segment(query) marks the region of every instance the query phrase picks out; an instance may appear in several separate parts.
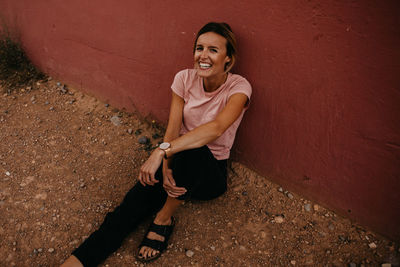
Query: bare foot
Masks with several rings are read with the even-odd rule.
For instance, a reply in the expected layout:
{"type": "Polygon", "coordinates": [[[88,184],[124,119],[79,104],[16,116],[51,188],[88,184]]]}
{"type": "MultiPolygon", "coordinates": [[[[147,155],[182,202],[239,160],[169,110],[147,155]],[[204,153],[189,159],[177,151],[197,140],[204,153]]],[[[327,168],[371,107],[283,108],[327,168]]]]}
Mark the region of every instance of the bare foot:
{"type": "MultiPolygon", "coordinates": [[[[138,257],[141,259],[145,260],[149,258],[152,258],[161,252],[159,251],[154,249],[146,246],[142,246],[139,252],[138,257]]],[[[162,242],[166,239],[164,237],[159,235],[156,233],[152,232],[148,232],[147,237],[149,239],[154,240],[158,240],[162,242]]],[[[172,222],[171,218],[170,218],[166,220],[161,220],[156,217],[154,221],[155,224],[160,225],[170,225],[173,223],[172,222]]]]}

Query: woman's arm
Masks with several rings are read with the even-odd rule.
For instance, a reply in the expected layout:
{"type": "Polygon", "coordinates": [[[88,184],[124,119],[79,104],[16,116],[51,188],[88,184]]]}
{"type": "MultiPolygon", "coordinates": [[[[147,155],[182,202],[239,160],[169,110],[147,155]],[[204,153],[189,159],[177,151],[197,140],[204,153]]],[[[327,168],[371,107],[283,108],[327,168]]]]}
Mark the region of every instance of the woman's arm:
{"type": "MultiPolygon", "coordinates": [[[[231,96],[223,110],[218,114],[215,120],[202,125],[185,134],[170,141],[171,147],[167,154],[167,157],[171,157],[172,155],[181,151],[200,147],[216,139],[224,133],[227,128],[239,117],[248,99],[246,95],[242,93],[238,93],[231,96]]],[[[153,185],[158,182],[155,178],[154,175],[161,163],[165,152],[157,147],[147,161],[142,165],[139,176],[140,182],[144,185],[148,184],[153,185]]],[[[170,140],[168,139],[179,135],[179,131],[182,121],[182,117],[183,103],[178,99],[173,100],[176,97],[181,98],[174,94],[172,102],[176,101],[171,107],[170,116],[173,119],[168,124],[165,141],[170,140]],[[179,127],[175,127],[178,123],[178,117],[179,119],[179,127]],[[182,109],[178,108],[181,104],[182,109]],[[177,115],[180,109],[179,115],[177,115]]],[[[179,190],[175,187],[175,191],[172,196],[177,195],[179,190]]],[[[172,187],[176,185],[171,182],[172,187]]]]}
{"type": "Polygon", "coordinates": [[[248,98],[244,93],[238,93],[231,96],[223,110],[218,114],[216,118],[212,121],[202,125],[183,135],[175,139],[170,142],[171,146],[170,150],[168,152],[167,157],[171,157],[172,155],[181,151],[196,148],[203,146],[216,139],[224,133],[236,120],[240,115],[247,102],[248,98]]]}

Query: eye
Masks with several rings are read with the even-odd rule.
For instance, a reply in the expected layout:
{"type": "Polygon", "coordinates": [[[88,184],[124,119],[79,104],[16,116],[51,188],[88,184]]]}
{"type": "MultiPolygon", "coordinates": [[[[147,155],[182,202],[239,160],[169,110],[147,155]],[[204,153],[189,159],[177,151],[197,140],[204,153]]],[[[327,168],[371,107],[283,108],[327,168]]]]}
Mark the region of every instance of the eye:
{"type": "Polygon", "coordinates": [[[219,51],[217,49],[213,48],[211,48],[210,51],[214,53],[217,53],[219,51]]]}
{"type": "Polygon", "coordinates": [[[198,46],[197,48],[196,46],[196,51],[202,51],[203,49],[203,47],[198,46]]]}

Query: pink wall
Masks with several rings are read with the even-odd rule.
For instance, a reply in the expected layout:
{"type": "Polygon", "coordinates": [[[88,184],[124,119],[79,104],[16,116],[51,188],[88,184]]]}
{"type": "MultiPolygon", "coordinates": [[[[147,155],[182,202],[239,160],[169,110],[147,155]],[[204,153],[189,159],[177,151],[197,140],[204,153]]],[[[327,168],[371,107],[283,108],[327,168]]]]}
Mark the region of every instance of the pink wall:
{"type": "Polygon", "coordinates": [[[47,73],[113,104],[131,110],[137,109],[145,115],[150,113],[161,121],[166,121],[169,104],[169,87],[176,71],[192,66],[191,48],[195,32],[205,23],[212,20],[229,22],[238,36],[240,59],[235,71],[248,78],[254,88],[252,103],[239,133],[235,154],[237,159],[289,189],[325,205],[394,239],[400,239],[400,41],[400,11],[398,1],[255,1],[204,0],[200,2],[172,0],[168,1],[87,1],[1,0],[0,13],[11,28],[19,33],[22,42],[32,60],[47,73]]]}

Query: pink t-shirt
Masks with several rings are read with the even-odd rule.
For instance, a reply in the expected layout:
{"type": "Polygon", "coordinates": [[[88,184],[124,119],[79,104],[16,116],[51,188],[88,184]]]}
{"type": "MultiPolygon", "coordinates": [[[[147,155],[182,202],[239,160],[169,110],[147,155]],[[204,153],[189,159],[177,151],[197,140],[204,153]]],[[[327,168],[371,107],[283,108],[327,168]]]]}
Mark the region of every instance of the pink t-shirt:
{"type": "MultiPolygon", "coordinates": [[[[226,82],[213,92],[206,92],[203,88],[203,79],[197,75],[196,69],[186,69],[177,73],[171,87],[173,92],[184,99],[183,121],[180,133],[182,135],[190,131],[199,126],[209,122],[215,119],[225,106],[230,96],[237,93],[244,93],[250,101],[252,90],[251,85],[246,79],[239,75],[229,73],[226,82]]],[[[232,125],[217,139],[207,144],[216,159],[220,160],[229,158],[231,148],[233,144],[237,129],[242,119],[245,109],[232,125]]]]}

